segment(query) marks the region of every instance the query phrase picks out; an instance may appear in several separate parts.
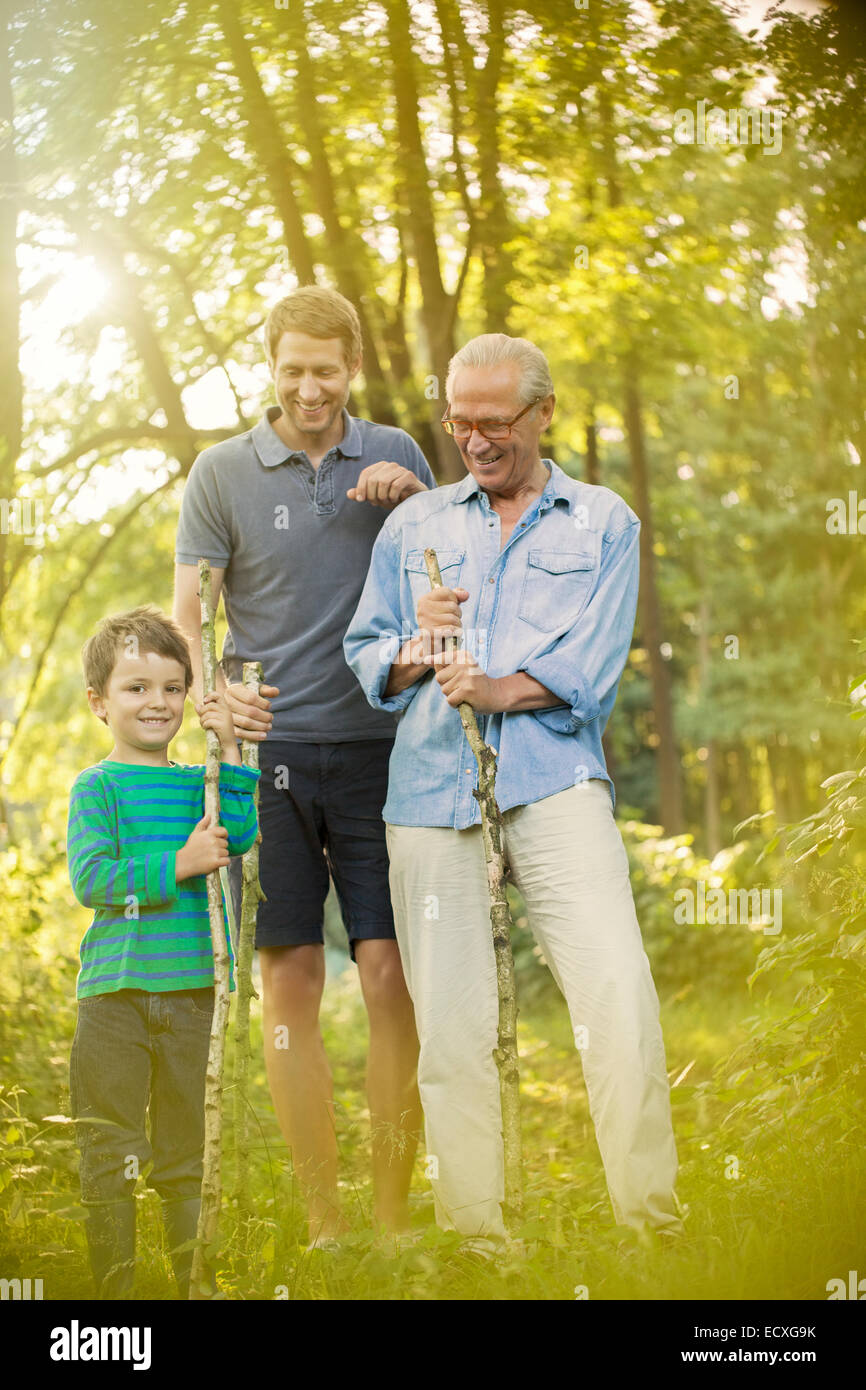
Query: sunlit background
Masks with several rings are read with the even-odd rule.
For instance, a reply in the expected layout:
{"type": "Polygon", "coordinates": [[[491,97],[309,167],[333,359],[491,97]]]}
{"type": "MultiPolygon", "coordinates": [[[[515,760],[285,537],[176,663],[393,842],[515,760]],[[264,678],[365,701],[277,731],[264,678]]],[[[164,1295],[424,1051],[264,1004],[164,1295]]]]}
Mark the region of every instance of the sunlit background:
{"type": "MultiPolygon", "coordinates": [[[[691,1206],[696,1244],[672,1263],[616,1245],[568,1022],[515,897],[529,1205],[521,1297],[566,1297],[587,1280],[594,1297],[824,1298],[827,1281],[863,1262],[866,828],[862,743],[866,623],[866,318],[863,6],[806,0],[728,5],[719,0],[543,0],[292,0],[288,8],[252,0],[7,2],[0,31],[0,312],[3,324],[0,414],[0,857],[7,952],[0,1015],[0,1273],[51,1266],[56,1289],[74,1294],[85,1281],[65,1087],[78,943],[88,917],[71,899],[63,851],[68,790],[77,772],[106,754],[104,732],[83,701],[79,649],[102,615],[148,601],[171,607],[175,526],[185,478],[202,448],[253,426],[272,397],[260,332],[270,306],[298,282],[336,286],[364,315],[365,361],[352,408],[414,435],[443,485],[461,476],[460,456],[439,426],[449,354],[476,332],[528,335],[550,356],[558,403],[545,451],[573,476],[620,493],[642,518],[641,596],[633,645],[605,741],[648,954],[661,996],[685,1199],[691,1206]],[[677,923],[673,895],[697,885],[784,890],[784,932],[770,940],[759,923],[677,923]],[[776,112],[781,143],[699,139],[698,114],[709,109],[776,112]]],[[[297,1297],[312,1291],[292,1262],[298,1233],[279,1219],[289,1177],[261,1072],[255,1079],[262,1231],[249,1246],[228,1226],[227,1296],[268,1297],[290,1267],[297,1297]]],[[[363,1127],[363,1018],[351,969],[334,986],[325,1027],[337,1064],[341,1135],[362,1230],[369,1142],[363,1127]]],[[[400,1266],[402,1297],[517,1297],[505,1274],[454,1272],[432,1245],[427,1264],[400,1266]]],[[[316,1296],[394,1297],[393,1269],[338,1263],[316,1296]]],[[[145,1238],[145,1286],[167,1298],[164,1256],[145,1238]]],[[[202,760],[202,732],[190,716],[174,753],[182,761],[202,760]]],[[[415,1219],[430,1222],[429,1190],[418,1176],[415,1219]]],[[[335,914],[329,910],[329,945],[347,963],[335,914]]]]}

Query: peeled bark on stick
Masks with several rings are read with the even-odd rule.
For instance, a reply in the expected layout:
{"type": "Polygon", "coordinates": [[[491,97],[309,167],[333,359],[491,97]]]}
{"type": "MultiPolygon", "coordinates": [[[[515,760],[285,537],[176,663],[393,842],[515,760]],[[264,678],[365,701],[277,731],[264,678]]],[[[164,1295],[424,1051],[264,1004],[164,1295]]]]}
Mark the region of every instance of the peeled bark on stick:
{"type": "MultiPolygon", "coordinates": [[[[251,1000],[257,996],[252,983],[252,964],[258,903],[264,898],[259,879],[259,846],[262,838],[259,831],[253,845],[244,855],[242,860],[243,886],[237,950],[237,990],[234,1035],[234,1127],[236,1171],[235,1192],[239,1210],[247,1213],[250,1209],[249,1172],[249,1114],[247,1083],[251,1051],[249,1025],[251,1000]]],[[[243,683],[258,689],[263,679],[262,663],[246,662],[243,666],[243,683]]],[[[242,746],[242,758],[244,765],[255,769],[259,767],[259,742],[244,739],[242,746]]],[[[258,787],[253,797],[258,808],[258,787]]]]}
{"type": "MultiPolygon", "coordinates": [[[[206,876],[209,915],[213,953],[215,997],[205,1087],[205,1134],[200,1214],[190,1279],[189,1298],[194,1301],[205,1297],[201,1287],[209,1281],[205,1260],[205,1249],[213,1245],[217,1231],[221,1201],[222,1093],[226,1030],[229,1011],[229,961],[219,872],[214,870],[206,876]]],[[[203,690],[206,695],[215,689],[216,667],[214,611],[212,599],[210,566],[207,560],[199,559],[201,613],[203,690]]],[[[217,733],[208,729],[204,804],[214,826],[219,823],[219,802],[220,742],[217,733]]]]}
{"type": "MultiPolygon", "coordinates": [[[[510,935],[511,919],[506,893],[502,817],[495,799],[496,752],[482,739],[472,706],[463,701],[458,708],[465,735],[475,757],[478,770],[478,785],[473,794],[479,803],[490,903],[490,913],[496,968],[498,1000],[498,1036],[494,1056],[499,1076],[504,1160],[505,1196],[503,1214],[509,1228],[521,1217],[523,1208],[522,1151],[521,1143],[516,983],[510,935]]],[[[435,549],[429,548],[424,553],[431,587],[443,586],[435,549]]],[[[455,636],[446,639],[446,650],[454,651],[460,647],[460,638],[455,636]]]]}

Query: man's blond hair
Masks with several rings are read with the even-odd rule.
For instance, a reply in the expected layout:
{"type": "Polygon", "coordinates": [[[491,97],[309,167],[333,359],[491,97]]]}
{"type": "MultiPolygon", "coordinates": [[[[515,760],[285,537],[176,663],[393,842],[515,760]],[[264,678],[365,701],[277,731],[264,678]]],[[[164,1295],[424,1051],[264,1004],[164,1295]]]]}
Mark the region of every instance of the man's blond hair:
{"type": "Polygon", "coordinates": [[[353,367],[361,356],[362,342],[360,319],[354,307],[340,292],[317,286],[302,286],[276,303],[269,314],[264,327],[264,342],[268,364],[273,369],[279,340],[285,332],[300,332],[323,340],[339,338],[342,344],[346,367],[353,367]]]}

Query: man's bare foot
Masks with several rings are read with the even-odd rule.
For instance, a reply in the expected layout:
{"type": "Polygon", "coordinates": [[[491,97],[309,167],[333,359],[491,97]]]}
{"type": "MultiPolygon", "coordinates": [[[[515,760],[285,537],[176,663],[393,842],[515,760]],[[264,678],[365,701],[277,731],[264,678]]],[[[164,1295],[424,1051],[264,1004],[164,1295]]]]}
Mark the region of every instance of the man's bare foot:
{"type": "Polygon", "coordinates": [[[339,1211],[330,1211],[325,1215],[317,1219],[311,1215],[308,1219],[308,1230],[309,1240],[308,1249],[323,1248],[337,1244],[350,1232],[350,1225],[339,1211]]]}
{"type": "Polygon", "coordinates": [[[375,1229],[393,1235],[404,1233],[410,1229],[410,1220],[408,1203],[403,1202],[393,1207],[380,1206],[375,1209],[373,1223],[375,1229]]]}
{"type": "Polygon", "coordinates": [[[377,1249],[389,1258],[397,1258],[408,1249],[412,1248],[423,1238],[424,1228],[411,1230],[407,1227],[399,1231],[389,1231],[380,1226],[375,1239],[375,1244],[377,1249]]]}

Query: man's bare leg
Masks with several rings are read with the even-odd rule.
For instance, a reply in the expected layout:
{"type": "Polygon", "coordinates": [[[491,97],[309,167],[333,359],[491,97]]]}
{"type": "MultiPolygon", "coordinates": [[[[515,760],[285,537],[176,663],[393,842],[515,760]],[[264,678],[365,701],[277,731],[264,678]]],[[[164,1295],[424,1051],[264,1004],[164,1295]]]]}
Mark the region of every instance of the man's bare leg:
{"type": "Polygon", "coordinates": [[[367,1074],[367,1092],[371,1119],[375,1221],[391,1233],[408,1228],[408,1191],[423,1117],[417,1085],[418,1044],[412,1003],[405,982],[398,947],[393,939],[356,940],[355,955],[370,1026],[370,1035],[367,1074]]]}
{"type": "Polygon", "coordinates": [[[269,1086],[283,1138],[291,1150],[295,1169],[307,1203],[310,1241],[341,1235],[348,1227],[339,1210],[337,1186],[337,1148],[334,1124],[332,1079],[319,1025],[319,1011],[325,980],[324,947],[311,945],[260,948],[263,994],[263,1024],[265,1060],[269,1086]]]}

